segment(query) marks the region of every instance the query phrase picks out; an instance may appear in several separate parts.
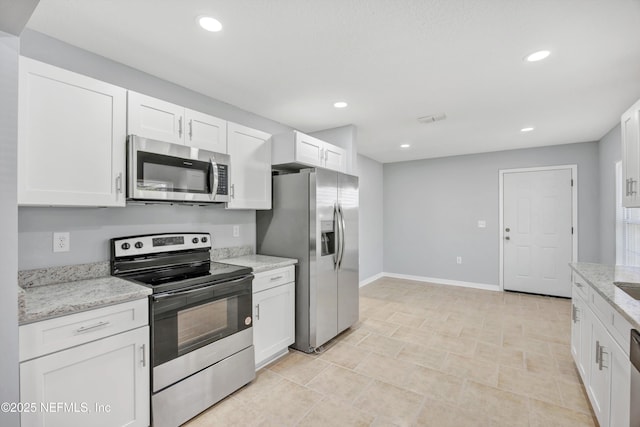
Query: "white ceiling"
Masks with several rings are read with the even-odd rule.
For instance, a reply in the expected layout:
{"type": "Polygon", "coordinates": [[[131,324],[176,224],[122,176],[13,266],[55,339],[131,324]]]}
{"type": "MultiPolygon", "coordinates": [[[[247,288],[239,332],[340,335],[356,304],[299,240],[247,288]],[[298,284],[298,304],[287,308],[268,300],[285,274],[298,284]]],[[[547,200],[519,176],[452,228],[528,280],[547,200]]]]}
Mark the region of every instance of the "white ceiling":
{"type": "Polygon", "coordinates": [[[598,140],[618,122],[621,113],[640,97],[640,0],[202,0],[41,0],[27,27],[82,48],[306,132],[353,124],[358,128],[358,152],[384,162],[598,140]],[[225,28],[219,33],[207,33],[196,25],[196,17],[205,14],[217,17],[225,28]],[[525,63],[521,58],[538,49],[551,49],[551,56],[540,63],[525,63]],[[427,125],[417,123],[417,117],[446,112],[447,120],[427,125]],[[347,100],[349,107],[338,111],[332,104],[338,100],[347,100]],[[524,126],[535,126],[535,131],[524,134],[519,131],[524,126]],[[411,143],[411,149],[399,149],[401,143],[411,143]]]}

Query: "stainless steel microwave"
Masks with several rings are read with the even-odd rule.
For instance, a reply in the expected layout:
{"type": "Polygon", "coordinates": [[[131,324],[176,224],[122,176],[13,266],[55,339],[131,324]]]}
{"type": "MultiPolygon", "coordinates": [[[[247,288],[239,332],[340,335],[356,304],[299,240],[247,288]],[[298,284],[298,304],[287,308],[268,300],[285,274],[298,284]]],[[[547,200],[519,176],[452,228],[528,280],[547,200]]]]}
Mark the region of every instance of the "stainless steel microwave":
{"type": "Polygon", "coordinates": [[[129,135],[127,139],[127,200],[139,201],[212,203],[229,201],[230,155],[218,153],[184,145],[170,143],[129,135]]]}

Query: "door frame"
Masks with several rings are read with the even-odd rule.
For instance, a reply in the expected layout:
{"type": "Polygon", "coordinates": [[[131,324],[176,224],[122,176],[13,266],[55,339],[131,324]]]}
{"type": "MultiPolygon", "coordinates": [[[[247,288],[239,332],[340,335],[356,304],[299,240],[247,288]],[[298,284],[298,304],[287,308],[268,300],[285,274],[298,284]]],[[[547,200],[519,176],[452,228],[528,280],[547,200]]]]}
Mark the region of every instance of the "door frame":
{"type": "Polygon", "coordinates": [[[572,193],[572,225],[573,229],[572,240],[572,257],[571,262],[577,262],[578,256],[578,185],[577,164],[570,164],[566,165],[548,166],[523,168],[505,169],[499,169],[499,231],[498,235],[499,243],[499,290],[504,291],[504,220],[504,175],[508,173],[529,172],[534,172],[565,169],[571,169],[573,182],[572,193]]]}

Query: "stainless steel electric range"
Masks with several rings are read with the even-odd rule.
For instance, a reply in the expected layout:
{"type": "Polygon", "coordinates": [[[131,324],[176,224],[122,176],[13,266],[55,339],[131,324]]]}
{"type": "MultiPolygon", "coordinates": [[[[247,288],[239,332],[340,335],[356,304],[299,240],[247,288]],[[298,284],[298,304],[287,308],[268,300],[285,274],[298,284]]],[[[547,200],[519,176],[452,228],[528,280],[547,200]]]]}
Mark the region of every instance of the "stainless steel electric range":
{"type": "Polygon", "coordinates": [[[157,427],[176,427],[201,412],[255,378],[252,320],[252,274],[249,268],[210,262],[211,238],[208,233],[172,233],[124,237],[111,239],[111,274],[150,287],[154,292],[149,298],[151,358],[151,400],[152,424],[157,427]]]}

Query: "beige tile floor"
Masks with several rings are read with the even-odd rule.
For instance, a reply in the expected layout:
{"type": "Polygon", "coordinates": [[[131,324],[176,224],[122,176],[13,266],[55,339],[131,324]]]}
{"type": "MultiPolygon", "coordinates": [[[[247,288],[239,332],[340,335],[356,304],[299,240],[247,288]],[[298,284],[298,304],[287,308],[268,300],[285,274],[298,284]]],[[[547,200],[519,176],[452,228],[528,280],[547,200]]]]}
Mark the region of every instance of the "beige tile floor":
{"type": "Polygon", "coordinates": [[[360,290],[360,322],[330,343],[321,355],[309,355],[295,351],[258,372],[256,380],[189,422],[188,427],[219,426],[508,426],[597,426],[570,354],[570,300],[511,293],[503,293],[393,279],[381,279],[360,290]]]}

